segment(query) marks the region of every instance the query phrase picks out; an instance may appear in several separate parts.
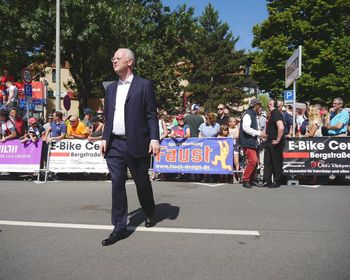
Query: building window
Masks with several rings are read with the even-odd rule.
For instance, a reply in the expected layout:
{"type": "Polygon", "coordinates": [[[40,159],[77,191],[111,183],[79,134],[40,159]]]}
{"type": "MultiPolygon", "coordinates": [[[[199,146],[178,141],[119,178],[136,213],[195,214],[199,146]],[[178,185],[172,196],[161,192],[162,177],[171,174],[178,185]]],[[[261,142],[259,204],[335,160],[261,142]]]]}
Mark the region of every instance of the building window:
{"type": "Polygon", "coordinates": [[[56,69],[52,69],[52,83],[56,83],[56,69]]]}

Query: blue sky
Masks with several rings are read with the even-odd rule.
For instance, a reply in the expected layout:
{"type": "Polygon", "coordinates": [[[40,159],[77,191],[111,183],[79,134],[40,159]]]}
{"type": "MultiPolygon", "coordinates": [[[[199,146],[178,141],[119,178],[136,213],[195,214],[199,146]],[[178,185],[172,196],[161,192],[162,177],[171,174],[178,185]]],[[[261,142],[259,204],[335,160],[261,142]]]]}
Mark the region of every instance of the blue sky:
{"type": "Polygon", "coordinates": [[[236,45],[236,49],[252,50],[251,44],[253,39],[252,29],[254,25],[260,23],[267,18],[266,0],[211,0],[213,1],[205,0],[163,0],[163,6],[169,6],[172,10],[180,5],[185,4],[189,7],[195,7],[195,16],[200,16],[208,4],[210,2],[219,13],[219,19],[223,22],[228,23],[231,31],[235,37],[239,36],[239,40],[236,45]]]}

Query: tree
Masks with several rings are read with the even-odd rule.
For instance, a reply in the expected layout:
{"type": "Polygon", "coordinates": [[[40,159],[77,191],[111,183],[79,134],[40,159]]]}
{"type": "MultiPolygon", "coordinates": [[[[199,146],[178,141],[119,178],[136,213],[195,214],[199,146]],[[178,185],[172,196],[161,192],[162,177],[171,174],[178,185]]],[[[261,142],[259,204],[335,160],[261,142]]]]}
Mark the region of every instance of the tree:
{"type": "Polygon", "coordinates": [[[219,21],[218,13],[210,3],[205,9],[202,15],[199,19],[194,35],[189,55],[189,66],[186,75],[190,85],[184,89],[193,93],[190,97],[191,101],[204,105],[207,109],[214,110],[219,103],[230,105],[238,105],[243,99],[244,93],[242,89],[243,77],[239,74],[239,69],[245,62],[244,52],[235,50],[235,44],[239,38],[234,38],[227,24],[219,21]]]}
{"type": "MultiPolygon", "coordinates": [[[[183,7],[174,12],[170,12],[168,8],[164,8],[159,0],[102,0],[97,2],[90,0],[61,0],[61,61],[69,63],[71,73],[75,82],[80,103],[80,111],[87,106],[87,98],[94,96],[103,97],[102,81],[115,80],[116,76],[110,63],[110,59],[117,48],[122,47],[128,47],[134,51],[136,56],[136,63],[135,72],[154,81],[158,100],[163,107],[168,108],[172,105],[167,102],[177,96],[173,94],[180,91],[179,82],[175,74],[175,65],[183,55],[190,35],[186,30],[190,30],[193,23],[193,10],[187,10],[183,7]]],[[[20,42],[28,42],[19,56],[29,60],[46,62],[50,64],[55,62],[55,24],[56,8],[55,1],[38,1],[36,5],[24,5],[28,1],[16,0],[18,9],[10,9],[10,5],[6,9],[0,8],[5,14],[9,9],[15,14],[21,5],[27,7],[30,17],[17,18],[16,30],[21,33],[18,37],[24,39],[20,42]]],[[[18,58],[8,63],[12,64],[19,61],[18,58]]],[[[11,36],[11,45],[15,40],[11,36]]]]}
{"type": "Polygon", "coordinates": [[[32,49],[33,40],[32,40],[27,37],[26,30],[22,25],[21,17],[19,15],[23,14],[23,11],[34,11],[39,4],[39,1],[12,1],[0,0],[0,25],[2,30],[0,44],[0,64],[1,68],[8,68],[17,81],[20,77],[21,69],[33,62],[33,60],[28,51],[32,49]]]}
{"type": "Polygon", "coordinates": [[[302,75],[297,84],[297,98],[301,101],[312,100],[313,103],[330,104],[332,99],[336,97],[341,97],[349,102],[350,92],[350,67],[349,63],[350,57],[350,2],[346,0],[297,0],[293,1],[289,0],[278,1],[274,0],[267,0],[267,6],[269,15],[268,19],[253,28],[254,37],[253,46],[258,48],[253,62],[253,76],[261,89],[280,95],[284,90],[285,62],[299,45],[303,45],[302,64],[302,75]]]}

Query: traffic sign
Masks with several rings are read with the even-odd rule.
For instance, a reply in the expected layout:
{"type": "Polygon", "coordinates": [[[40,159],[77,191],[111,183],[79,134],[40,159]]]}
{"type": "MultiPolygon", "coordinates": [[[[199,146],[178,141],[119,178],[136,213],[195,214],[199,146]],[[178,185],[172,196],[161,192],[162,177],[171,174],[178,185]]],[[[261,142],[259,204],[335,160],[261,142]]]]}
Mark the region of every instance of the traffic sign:
{"type": "Polygon", "coordinates": [[[68,112],[71,106],[71,100],[69,96],[67,95],[69,94],[65,95],[64,100],[63,98],[63,103],[64,107],[68,112]]]}
{"type": "Polygon", "coordinates": [[[27,84],[30,84],[32,81],[32,75],[29,69],[25,68],[22,71],[22,77],[23,81],[27,84]]]}
{"type": "Polygon", "coordinates": [[[286,90],[288,91],[284,91],[284,99],[285,103],[293,103],[294,97],[294,91],[292,90],[286,90]]]}
{"type": "Polygon", "coordinates": [[[25,96],[27,100],[32,100],[32,85],[30,84],[25,84],[24,86],[24,90],[25,96]]]}

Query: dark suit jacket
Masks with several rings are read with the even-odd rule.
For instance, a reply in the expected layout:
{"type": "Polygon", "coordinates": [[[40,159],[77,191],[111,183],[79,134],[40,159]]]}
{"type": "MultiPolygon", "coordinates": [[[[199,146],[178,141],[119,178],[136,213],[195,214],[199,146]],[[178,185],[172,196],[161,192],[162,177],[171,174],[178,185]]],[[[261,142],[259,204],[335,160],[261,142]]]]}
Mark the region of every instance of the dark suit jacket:
{"type": "MultiPolygon", "coordinates": [[[[134,75],[126,100],[124,112],[125,114],[125,126],[128,150],[131,156],[136,157],[144,157],[148,155],[149,146],[150,140],[159,140],[159,129],[157,116],[155,95],[151,81],[134,75]]],[[[109,85],[106,90],[104,111],[105,119],[105,125],[102,139],[106,140],[107,146],[107,155],[112,138],[112,134],[116,97],[118,82],[116,81],[109,85]]]]}

